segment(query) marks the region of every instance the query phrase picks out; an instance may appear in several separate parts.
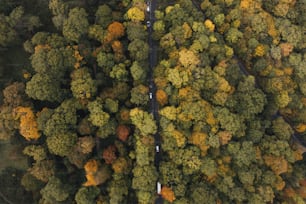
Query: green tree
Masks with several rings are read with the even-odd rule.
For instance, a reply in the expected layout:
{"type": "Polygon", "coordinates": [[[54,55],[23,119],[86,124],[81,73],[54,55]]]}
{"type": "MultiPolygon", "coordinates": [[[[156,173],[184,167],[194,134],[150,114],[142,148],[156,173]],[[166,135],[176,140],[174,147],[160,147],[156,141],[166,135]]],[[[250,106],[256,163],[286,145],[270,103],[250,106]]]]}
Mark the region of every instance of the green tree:
{"type": "Polygon", "coordinates": [[[159,167],[161,178],[160,182],[164,185],[169,185],[173,184],[173,190],[177,198],[178,197],[184,197],[187,185],[186,185],[189,179],[188,177],[184,177],[181,169],[177,168],[180,166],[171,161],[164,161],[160,163],[160,167],[159,167]]]}
{"type": "Polygon", "coordinates": [[[281,18],[277,18],[276,21],[276,26],[279,30],[281,35],[281,38],[285,41],[286,41],[295,46],[299,47],[302,45],[300,45],[303,39],[302,36],[303,36],[302,31],[300,26],[295,25],[287,19],[281,18]]]}
{"type": "Polygon", "coordinates": [[[137,22],[127,22],[126,30],[128,39],[131,41],[138,40],[136,39],[145,41],[147,38],[148,34],[149,33],[145,32],[145,29],[143,25],[137,22]]]}
{"type": "Polygon", "coordinates": [[[132,182],[132,188],[136,190],[137,196],[139,203],[148,203],[152,202],[153,197],[151,196],[154,194],[155,190],[155,186],[150,184],[155,183],[156,183],[157,177],[157,173],[153,165],[147,165],[143,166],[137,165],[133,170],[133,174],[134,176],[132,182]]]}
{"type": "Polygon", "coordinates": [[[203,161],[201,167],[201,172],[205,174],[205,175],[209,177],[213,177],[217,172],[218,168],[217,170],[217,165],[215,160],[210,157],[206,157],[201,161],[203,161]]]}
{"type": "Polygon", "coordinates": [[[89,38],[94,39],[100,42],[104,42],[103,41],[106,35],[106,30],[103,30],[103,27],[99,25],[94,24],[89,26],[88,35],[89,38]]]}
{"type": "Polygon", "coordinates": [[[103,72],[109,76],[109,75],[111,71],[113,66],[115,65],[114,60],[114,55],[110,53],[103,52],[99,52],[97,55],[97,62],[100,67],[102,67],[103,72]]]}
{"type": "Polygon", "coordinates": [[[175,4],[174,6],[170,6],[166,8],[166,14],[164,18],[164,19],[167,23],[167,24],[172,26],[173,27],[181,25],[185,22],[189,20],[190,18],[187,11],[183,8],[182,8],[180,4],[175,4]],[[167,12],[168,11],[170,12],[167,12]]]}
{"type": "Polygon", "coordinates": [[[8,21],[8,17],[3,14],[0,14],[0,45],[3,46],[7,46],[12,43],[16,40],[18,39],[18,34],[14,27],[10,25],[8,21]]]}
{"type": "Polygon", "coordinates": [[[135,39],[129,44],[128,49],[129,52],[132,59],[140,62],[146,60],[148,57],[149,52],[149,48],[148,44],[144,41],[143,40],[135,39]]]}
{"type": "MultiPolygon", "coordinates": [[[[68,55],[71,54],[69,55],[73,54],[67,49],[62,48],[58,49],[54,48],[55,49],[51,49],[48,45],[40,45],[36,46],[34,54],[31,55],[31,64],[34,69],[37,73],[50,75],[54,77],[60,78],[63,77],[68,69],[69,68],[73,67],[73,65],[72,61],[75,61],[68,55]]],[[[53,40],[58,40],[56,41],[60,43],[61,37],[53,35],[52,36],[51,38],[51,35],[49,39],[52,43],[53,39],[52,38],[56,38],[53,40]]],[[[55,45],[56,47],[56,44],[52,44],[55,45]]]]}
{"type": "Polygon", "coordinates": [[[48,148],[51,153],[60,156],[67,156],[71,151],[74,145],[76,144],[77,140],[77,136],[75,133],[71,132],[62,132],[64,133],[54,134],[50,135],[52,136],[47,137],[46,143],[47,143],[48,148]]]}
{"type": "Polygon", "coordinates": [[[98,126],[96,127],[101,127],[105,125],[109,120],[110,116],[108,113],[104,112],[102,108],[103,108],[101,99],[99,98],[95,99],[97,100],[88,103],[88,109],[90,113],[89,116],[89,121],[91,121],[93,125],[98,126]]]}
{"type": "Polygon", "coordinates": [[[90,186],[92,187],[83,187],[79,189],[75,195],[75,200],[77,204],[92,204],[96,203],[96,198],[100,192],[99,188],[95,186],[90,186]]]}
{"type": "Polygon", "coordinates": [[[248,119],[254,116],[254,115],[262,112],[267,102],[265,95],[260,89],[256,88],[255,87],[255,78],[251,76],[248,76],[245,80],[240,82],[238,85],[237,91],[235,96],[237,97],[235,101],[237,104],[236,111],[241,115],[248,119]]]}
{"type": "Polygon", "coordinates": [[[155,21],[153,25],[154,35],[154,39],[160,39],[165,33],[165,25],[164,21],[160,20],[156,20],[158,21],[155,21]]]}
{"type": "Polygon", "coordinates": [[[68,5],[61,0],[50,0],[48,5],[53,15],[52,19],[53,23],[58,30],[62,30],[64,22],[67,18],[68,10],[68,5]]]}
{"type": "Polygon", "coordinates": [[[115,119],[110,119],[109,121],[102,126],[100,127],[99,128],[96,133],[96,137],[97,136],[101,138],[104,139],[112,135],[115,135],[117,126],[118,125],[115,119]]]}
{"type": "Polygon", "coordinates": [[[172,69],[167,69],[166,74],[167,74],[167,78],[176,88],[180,88],[185,85],[189,82],[189,76],[188,71],[179,67],[176,67],[172,69]]]}
{"type": "Polygon", "coordinates": [[[113,113],[114,113],[118,112],[118,108],[119,104],[118,105],[118,100],[115,100],[108,98],[106,99],[105,100],[105,108],[108,112],[113,113]]]}
{"type": "Polygon", "coordinates": [[[204,185],[199,184],[197,185],[192,186],[192,194],[190,195],[192,204],[193,203],[200,203],[203,201],[203,197],[205,197],[205,202],[210,203],[216,203],[218,199],[218,195],[216,191],[212,189],[208,186],[204,184],[204,185]]]}
{"type": "Polygon", "coordinates": [[[141,134],[145,136],[151,134],[155,134],[157,130],[157,127],[152,115],[138,108],[135,108],[130,111],[130,117],[133,125],[134,125],[139,129],[141,134]]]}
{"type": "Polygon", "coordinates": [[[95,80],[93,80],[87,68],[84,67],[84,68],[77,69],[72,72],[71,75],[72,80],[71,83],[71,90],[74,97],[78,99],[88,99],[94,97],[96,94],[97,89],[96,85],[95,80]]]}
{"type": "Polygon", "coordinates": [[[278,118],[272,121],[272,129],[274,133],[280,141],[281,140],[289,141],[291,137],[294,133],[294,132],[292,128],[282,117],[278,117],[278,118]]]}
{"type": "Polygon", "coordinates": [[[64,19],[63,30],[63,34],[65,38],[71,41],[78,42],[79,42],[80,38],[87,33],[89,27],[89,23],[87,19],[87,15],[88,16],[84,8],[74,8],[69,11],[69,15],[67,19],[65,21],[64,19]]]}
{"type": "Polygon", "coordinates": [[[108,189],[110,198],[110,204],[113,204],[122,203],[127,199],[126,197],[128,194],[130,183],[125,177],[123,174],[115,174],[114,173],[113,178],[108,189]]]}
{"type": "Polygon", "coordinates": [[[56,177],[51,177],[48,182],[47,184],[40,192],[42,196],[42,200],[48,203],[56,203],[64,201],[69,197],[69,191],[66,185],[62,183],[60,179],[56,177]]]}
{"type": "Polygon", "coordinates": [[[109,24],[111,23],[112,19],[112,11],[110,7],[106,4],[104,4],[99,6],[95,14],[96,20],[95,18],[95,23],[101,26],[102,26],[102,28],[106,29],[109,24]]]}
{"type": "Polygon", "coordinates": [[[128,81],[128,70],[127,72],[126,67],[124,63],[119,63],[121,64],[118,64],[112,67],[112,69],[110,73],[110,77],[117,80],[118,81],[128,81]]]}
{"type": "Polygon", "coordinates": [[[32,193],[38,192],[43,188],[44,184],[44,183],[40,181],[32,175],[31,176],[30,172],[25,173],[22,177],[21,181],[21,185],[25,187],[24,188],[28,191],[34,192],[32,193]]]}
{"type": "Polygon", "coordinates": [[[46,101],[55,102],[59,102],[63,100],[65,95],[67,92],[67,90],[61,88],[61,83],[59,79],[46,74],[42,74],[38,73],[32,77],[30,81],[27,82],[26,87],[26,94],[30,97],[36,100],[46,101]]]}
{"type": "Polygon", "coordinates": [[[69,99],[62,102],[61,105],[54,110],[53,113],[47,113],[47,117],[41,122],[46,121],[45,127],[43,131],[46,136],[52,136],[53,134],[60,135],[61,133],[65,133],[76,129],[77,119],[76,110],[80,109],[80,105],[76,100],[72,99],[69,99]]]}
{"type": "Polygon", "coordinates": [[[33,159],[37,162],[38,162],[47,158],[47,154],[45,149],[42,146],[38,145],[29,145],[24,148],[23,153],[29,156],[33,157],[33,159]]]}
{"type": "Polygon", "coordinates": [[[241,137],[245,135],[245,130],[246,128],[243,120],[239,115],[232,113],[226,108],[216,108],[218,109],[214,109],[214,114],[219,122],[220,123],[220,127],[231,132],[231,133],[237,137],[241,137]]]}
{"type": "Polygon", "coordinates": [[[134,104],[139,105],[146,105],[148,103],[149,99],[149,91],[148,87],[145,86],[141,84],[135,87],[131,90],[131,97],[130,101],[134,104]]]}
{"type": "Polygon", "coordinates": [[[44,183],[48,182],[48,181],[55,173],[55,163],[53,160],[47,159],[46,160],[42,160],[39,162],[35,162],[31,168],[30,167],[29,171],[31,174],[32,175],[39,180],[44,182],[44,183]]]}
{"type": "Polygon", "coordinates": [[[237,142],[230,142],[228,145],[227,149],[232,156],[233,156],[234,162],[238,167],[249,166],[251,165],[251,163],[256,161],[256,151],[254,146],[252,142],[248,141],[245,141],[241,143],[237,142]]]}
{"type": "Polygon", "coordinates": [[[239,40],[243,37],[243,33],[241,32],[236,28],[230,28],[226,34],[225,38],[227,42],[231,45],[231,44],[235,44],[238,43],[239,40]]]}
{"type": "Polygon", "coordinates": [[[160,44],[161,48],[165,49],[166,52],[169,52],[175,49],[176,42],[175,41],[174,37],[172,33],[167,33],[167,34],[162,37],[161,36],[160,44]]]}
{"type": "MultiPolygon", "coordinates": [[[[276,136],[272,135],[268,136],[270,137],[266,137],[261,141],[260,146],[260,148],[264,154],[271,156],[274,158],[280,158],[284,159],[285,163],[289,162],[292,163],[296,160],[294,158],[294,154],[293,150],[288,141],[284,140],[279,140],[276,136]]],[[[281,169],[279,166],[278,168],[281,170],[281,169]]]]}
{"type": "Polygon", "coordinates": [[[26,13],[25,14],[25,10],[23,6],[17,6],[10,12],[8,16],[3,15],[5,14],[0,13],[0,45],[2,46],[6,46],[13,45],[20,42],[21,41],[19,41],[21,37],[23,38],[25,34],[32,32],[34,28],[41,26],[40,20],[37,16],[33,16],[26,13]]]}
{"type": "Polygon", "coordinates": [[[143,82],[146,78],[147,70],[144,65],[143,65],[137,61],[134,61],[131,67],[130,66],[130,71],[134,81],[138,81],[143,82]]]}

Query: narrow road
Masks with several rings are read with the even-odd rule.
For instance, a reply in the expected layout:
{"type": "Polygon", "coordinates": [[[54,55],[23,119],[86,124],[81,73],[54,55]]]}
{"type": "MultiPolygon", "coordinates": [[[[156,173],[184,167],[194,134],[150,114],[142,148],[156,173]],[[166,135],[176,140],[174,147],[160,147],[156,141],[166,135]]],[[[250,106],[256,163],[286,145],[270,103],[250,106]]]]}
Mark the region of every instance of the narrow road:
{"type": "MultiPolygon", "coordinates": [[[[148,76],[149,84],[150,111],[152,114],[156,122],[158,127],[157,132],[154,136],[155,144],[155,155],[154,164],[156,168],[158,174],[159,174],[159,170],[160,162],[162,159],[161,142],[161,138],[159,134],[160,130],[159,126],[159,122],[158,103],[156,97],[156,93],[157,89],[154,80],[154,68],[156,67],[157,63],[157,52],[159,43],[155,41],[154,40],[152,34],[153,36],[153,25],[156,19],[154,14],[157,7],[157,0],[148,0],[147,3],[147,28],[149,33],[148,37],[149,51],[149,72],[148,76]]],[[[156,191],[158,195],[157,199],[155,200],[155,204],[163,204],[163,200],[160,194],[160,184],[158,180],[156,186],[157,187],[156,191]]]]}

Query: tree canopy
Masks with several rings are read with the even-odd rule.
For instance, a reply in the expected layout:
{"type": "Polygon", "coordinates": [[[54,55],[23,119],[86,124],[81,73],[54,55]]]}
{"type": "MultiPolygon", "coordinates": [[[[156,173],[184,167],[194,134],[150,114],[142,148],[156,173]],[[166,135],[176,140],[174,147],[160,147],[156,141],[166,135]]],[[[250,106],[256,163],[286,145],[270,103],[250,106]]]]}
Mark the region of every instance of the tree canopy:
{"type": "Polygon", "coordinates": [[[4,160],[0,166],[0,203],[14,203],[18,196],[21,203],[75,203],[79,204],[96,203],[145,204],[154,203],[157,198],[167,203],[183,204],[196,203],[304,203],[306,188],[305,156],[306,148],[306,71],[305,2],[290,0],[271,1],[251,0],[181,0],[159,1],[131,0],[116,1],[78,0],[67,1],[61,0],[37,1],[2,0],[0,4],[0,136],[1,143],[0,150],[4,160]]]}

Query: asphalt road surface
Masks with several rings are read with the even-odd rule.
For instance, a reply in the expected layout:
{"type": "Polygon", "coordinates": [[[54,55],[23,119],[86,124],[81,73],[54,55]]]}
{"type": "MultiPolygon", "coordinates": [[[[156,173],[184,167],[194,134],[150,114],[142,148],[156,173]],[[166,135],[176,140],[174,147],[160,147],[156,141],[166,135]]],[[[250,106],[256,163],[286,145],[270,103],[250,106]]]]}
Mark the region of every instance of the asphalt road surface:
{"type": "MultiPolygon", "coordinates": [[[[159,168],[160,162],[162,159],[161,138],[159,134],[159,122],[158,103],[156,97],[156,93],[157,89],[155,84],[154,81],[154,68],[156,67],[157,63],[157,52],[159,45],[159,43],[154,41],[152,36],[153,34],[153,27],[152,27],[156,19],[154,13],[157,7],[157,0],[148,0],[147,3],[147,27],[149,35],[148,34],[149,54],[149,74],[148,78],[149,82],[150,102],[150,111],[153,116],[155,121],[157,122],[157,126],[158,128],[157,132],[154,136],[156,153],[155,154],[154,164],[156,168],[158,173],[159,173],[159,168]]],[[[156,200],[155,199],[155,204],[163,204],[163,200],[161,196],[159,194],[156,200]]],[[[159,193],[158,191],[157,194],[159,193]]]]}

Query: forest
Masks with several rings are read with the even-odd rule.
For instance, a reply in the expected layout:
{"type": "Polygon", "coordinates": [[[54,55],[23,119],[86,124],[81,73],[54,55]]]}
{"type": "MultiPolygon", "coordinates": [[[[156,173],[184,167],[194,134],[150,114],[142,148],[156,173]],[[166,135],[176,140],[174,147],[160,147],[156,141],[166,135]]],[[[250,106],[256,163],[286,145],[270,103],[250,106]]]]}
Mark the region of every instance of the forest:
{"type": "Polygon", "coordinates": [[[236,203],[263,204],[267,203],[292,204],[303,204],[306,200],[306,2],[301,0],[60,0],[0,0],[0,140],[0,203],[7,204],[159,204],[158,199],[167,204],[225,204],[236,203]],[[157,183],[161,183],[161,189],[157,190],[157,183]]]}

